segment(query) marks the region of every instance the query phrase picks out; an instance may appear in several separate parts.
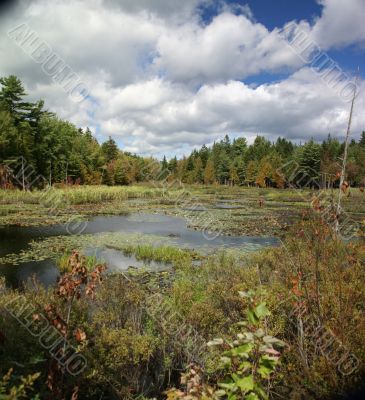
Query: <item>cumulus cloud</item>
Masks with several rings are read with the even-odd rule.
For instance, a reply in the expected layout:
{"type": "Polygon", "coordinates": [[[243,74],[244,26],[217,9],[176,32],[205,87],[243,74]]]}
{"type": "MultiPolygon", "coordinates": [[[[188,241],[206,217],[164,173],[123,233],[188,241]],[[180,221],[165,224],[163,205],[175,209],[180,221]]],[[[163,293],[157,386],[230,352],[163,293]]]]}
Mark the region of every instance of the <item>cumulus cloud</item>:
{"type": "MultiPolygon", "coordinates": [[[[98,95],[102,98],[107,109],[111,109],[112,118],[100,108],[97,112],[96,117],[103,131],[120,137],[129,151],[138,148],[146,154],[162,154],[167,150],[182,154],[188,145],[195,146],[210,143],[228,133],[236,135],[243,134],[252,139],[257,133],[263,134],[272,139],[285,136],[297,141],[305,141],[308,137],[325,138],[329,133],[343,138],[348,118],[348,104],[333,94],[332,89],[328,87],[308,68],[303,68],[284,81],[252,87],[242,82],[232,80],[225,83],[203,85],[198,91],[187,90],[186,86],[159,79],[131,85],[109,97],[110,87],[99,88],[98,95]],[[142,92],[146,94],[145,102],[137,104],[142,92]]],[[[359,115],[354,122],[354,130],[360,130],[365,124],[365,117],[359,115]]],[[[365,102],[363,94],[358,101],[360,108],[365,102]]]]}
{"type": "MultiPolygon", "coordinates": [[[[228,5],[221,0],[218,13],[207,23],[202,20],[199,10],[202,6],[212,4],[212,0],[58,0],[51,3],[44,0],[23,0],[0,16],[0,76],[15,74],[21,78],[34,99],[44,98],[49,109],[83,127],[90,126],[98,139],[111,135],[120,140],[128,151],[146,154],[183,154],[204,143],[211,143],[226,133],[243,134],[252,139],[258,132],[272,138],[280,135],[302,141],[309,137],[321,138],[329,132],[341,136],[346,124],[348,106],[312,72],[281,38],[279,26],[271,31],[256,21],[247,5],[228,5]],[[5,33],[21,23],[26,23],[83,79],[90,91],[90,98],[80,104],[73,103],[61,87],[42,71],[41,65],[35,62],[5,33]],[[252,86],[245,83],[246,78],[275,72],[284,72],[289,76],[281,81],[252,86]]],[[[365,36],[362,20],[365,2],[361,0],[321,0],[324,12],[314,23],[299,21],[298,26],[325,49],[363,43],[365,36]]],[[[361,130],[365,125],[363,118],[359,115],[354,122],[354,130],[361,130]]],[[[362,92],[357,102],[363,107],[364,101],[362,92]]]]}
{"type": "Polygon", "coordinates": [[[186,24],[181,27],[164,31],[158,40],[157,47],[158,54],[154,61],[157,68],[163,70],[169,78],[175,80],[190,81],[188,80],[203,81],[209,80],[222,81],[229,79],[242,79],[248,76],[257,74],[263,71],[274,71],[284,67],[293,66],[299,66],[302,61],[293,53],[280,36],[277,30],[270,32],[261,24],[253,22],[245,15],[235,15],[228,12],[224,12],[216,17],[208,26],[198,26],[194,24],[186,24]]]}
{"type": "Polygon", "coordinates": [[[113,0],[104,0],[104,4],[107,6],[111,6],[115,8],[134,13],[137,12],[147,12],[167,18],[175,17],[176,20],[191,17],[197,6],[203,3],[209,3],[210,0],[204,0],[203,2],[199,0],[168,0],[170,1],[162,0],[113,0]]]}
{"type": "Polygon", "coordinates": [[[347,45],[358,44],[365,44],[365,26],[364,22],[365,12],[365,0],[318,0],[323,7],[323,11],[321,16],[316,22],[312,31],[313,38],[321,47],[328,49],[332,47],[343,47],[347,45]]]}

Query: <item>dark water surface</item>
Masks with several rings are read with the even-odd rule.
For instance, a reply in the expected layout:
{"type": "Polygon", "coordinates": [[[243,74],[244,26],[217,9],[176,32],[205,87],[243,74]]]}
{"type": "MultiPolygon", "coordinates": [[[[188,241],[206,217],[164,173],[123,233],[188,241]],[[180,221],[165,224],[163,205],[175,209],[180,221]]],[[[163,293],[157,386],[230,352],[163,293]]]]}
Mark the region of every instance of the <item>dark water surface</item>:
{"type": "MultiPolygon", "coordinates": [[[[262,247],[279,245],[279,240],[271,237],[226,236],[197,231],[187,228],[187,222],[182,218],[156,214],[132,214],[127,216],[98,216],[89,220],[82,234],[95,234],[109,232],[136,233],[166,237],[166,244],[173,242],[180,247],[198,249],[235,248],[251,250],[262,247]]],[[[29,243],[34,240],[41,240],[50,236],[69,235],[66,225],[55,225],[43,227],[0,227],[0,257],[13,253],[18,253],[29,248],[29,243]]],[[[49,259],[42,261],[25,262],[18,265],[6,264],[0,264],[0,276],[5,276],[7,283],[11,286],[16,287],[34,275],[45,285],[50,285],[56,281],[58,273],[53,254],[49,254],[49,259]]],[[[105,261],[110,271],[119,271],[126,270],[129,266],[140,267],[147,263],[136,260],[134,256],[125,256],[122,252],[110,249],[102,248],[90,249],[84,249],[87,255],[93,255],[105,261]]],[[[147,267],[156,270],[166,269],[166,265],[151,262],[147,267]]]]}

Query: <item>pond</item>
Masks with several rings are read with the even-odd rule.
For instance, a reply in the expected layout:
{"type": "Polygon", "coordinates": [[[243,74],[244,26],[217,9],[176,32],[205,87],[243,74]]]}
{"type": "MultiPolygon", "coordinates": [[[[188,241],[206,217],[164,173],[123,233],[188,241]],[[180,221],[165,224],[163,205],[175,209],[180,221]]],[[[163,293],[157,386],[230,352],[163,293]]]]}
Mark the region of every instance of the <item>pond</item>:
{"type": "MultiPolygon", "coordinates": [[[[183,218],[157,214],[145,214],[137,213],[124,216],[98,216],[89,220],[82,235],[96,235],[108,232],[128,234],[142,234],[152,238],[156,236],[160,238],[155,245],[171,245],[183,248],[194,249],[203,252],[207,252],[222,248],[236,248],[246,252],[258,250],[263,247],[279,245],[279,240],[271,237],[227,236],[192,230],[187,227],[187,223],[183,218]]],[[[65,225],[52,225],[54,226],[26,227],[8,226],[0,228],[0,257],[4,257],[10,254],[17,254],[29,248],[32,241],[36,241],[42,244],[42,240],[55,236],[70,236],[65,225]]],[[[10,262],[0,263],[0,276],[5,276],[8,286],[17,287],[33,275],[40,281],[47,286],[56,282],[59,273],[56,264],[55,255],[50,253],[46,260],[37,261],[33,260],[19,263],[17,266],[10,262]]],[[[86,255],[91,255],[106,262],[109,271],[122,271],[132,267],[145,267],[155,270],[163,270],[170,267],[167,265],[159,264],[154,262],[148,263],[136,260],[135,256],[126,256],[120,251],[105,247],[93,247],[87,246],[83,250],[86,255]]],[[[47,248],[43,250],[47,253],[47,248]]]]}

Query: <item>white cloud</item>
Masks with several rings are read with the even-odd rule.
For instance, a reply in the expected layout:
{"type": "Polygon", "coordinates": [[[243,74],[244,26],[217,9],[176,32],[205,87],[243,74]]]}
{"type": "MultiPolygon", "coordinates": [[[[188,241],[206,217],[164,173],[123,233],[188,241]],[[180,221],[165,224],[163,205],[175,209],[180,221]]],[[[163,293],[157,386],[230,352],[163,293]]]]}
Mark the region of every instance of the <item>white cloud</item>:
{"type": "MultiPolygon", "coordinates": [[[[119,138],[127,150],[147,154],[180,154],[188,152],[192,147],[211,142],[227,133],[244,134],[252,138],[259,132],[273,138],[279,135],[303,140],[311,136],[319,138],[330,132],[340,135],[344,130],[347,121],[348,107],[308,69],[303,67],[303,63],[282,40],[279,34],[279,27],[271,31],[255,20],[249,8],[228,6],[221,2],[220,13],[208,24],[202,23],[196,7],[213,0],[74,0],[58,0],[51,3],[44,0],[27,0],[0,17],[0,76],[14,73],[24,81],[33,98],[44,98],[49,109],[81,126],[91,126],[97,135],[112,135],[119,138]],[[65,92],[46,75],[41,68],[6,35],[7,30],[25,22],[64,59],[89,87],[92,98],[80,104],[72,103],[65,92]],[[245,78],[279,71],[290,73],[290,77],[280,82],[251,86],[242,82],[245,78]]],[[[363,21],[365,0],[322,0],[323,15],[312,24],[304,20],[299,22],[300,27],[325,48],[364,43],[365,34],[363,21]]],[[[354,132],[365,128],[365,118],[358,114],[354,121],[354,132]]],[[[365,105],[362,92],[358,101],[359,109],[365,105]]]]}
{"type": "Polygon", "coordinates": [[[365,42],[365,25],[364,21],[365,15],[365,0],[318,0],[323,7],[322,16],[316,22],[313,28],[312,33],[314,41],[327,50],[332,47],[343,47],[347,45],[356,44],[365,42]]]}
{"type": "MultiPolygon", "coordinates": [[[[175,152],[182,153],[187,147],[211,142],[227,133],[238,134],[246,134],[251,137],[259,133],[266,135],[273,139],[281,135],[297,140],[304,140],[309,137],[324,138],[329,132],[341,138],[344,134],[347,122],[349,105],[336,96],[309,68],[303,68],[284,81],[276,83],[261,85],[255,88],[238,81],[233,81],[202,86],[198,92],[186,90],[185,86],[172,84],[166,80],[148,81],[129,86],[121,93],[108,99],[109,88],[99,90],[100,98],[104,98],[105,109],[113,109],[113,118],[102,108],[98,109],[96,117],[101,123],[102,130],[121,138],[130,148],[137,149],[148,154],[152,152],[160,154],[167,150],[170,154],[175,152]],[[146,93],[146,99],[154,99],[145,104],[146,108],[130,107],[129,98],[132,104],[140,97],[141,93],[146,93]],[[118,98],[117,104],[111,105],[118,98]]],[[[365,125],[365,117],[360,114],[354,122],[354,131],[359,132],[365,125]]],[[[360,95],[357,107],[361,108],[365,101],[364,95],[360,95]]]]}
{"type": "Polygon", "coordinates": [[[242,79],[248,76],[257,74],[263,71],[274,71],[284,67],[290,67],[299,66],[301,62],[280,37],[277,30],[270,32],[262,25],[254,22],[244,15],[235,15],[228,12],[224,12],[216,17],[208,26],[201,26],[194,24],[186,24],[180,27],[164,31],[159,38],[157,45],[158,54],[155,60],[156,67],[164,71],[168,77],[174,80],[204,82],[208,80],[223,81],[229,79],[242,79]]]}

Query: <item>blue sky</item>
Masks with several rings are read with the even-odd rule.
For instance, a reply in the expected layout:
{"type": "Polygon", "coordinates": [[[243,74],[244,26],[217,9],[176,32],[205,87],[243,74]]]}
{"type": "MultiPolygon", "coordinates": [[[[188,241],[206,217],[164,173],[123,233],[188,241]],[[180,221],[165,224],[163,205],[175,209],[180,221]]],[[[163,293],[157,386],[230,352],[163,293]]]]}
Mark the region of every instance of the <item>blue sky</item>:
{"type": "MultiPolygon", "coordinates": [[[[304,20],[313,24],[316,19],[320,18],[322,10],[322,6],[315,0],[246,0],[226,0],[225,3],[235,6],[249,7],[252,14],[252,18],[257,22],[262,24],[270,30],[283,26],[290,21],[299,21],[304,20]]],[[[355,74],[358,66],[365,65],[365,53],[364,48],[359,48],[356,44],[344,48],[326,51],[330,57],[340,65],[348,74],[355,74]]],[[[261,84],[276,81],[286,78],[290,73],[279,73],[259,74],[244,80],[250,84],[261,84]]],[[[218,1],[214,4],[200,7],[200,13],[205,24],[209,24],[220,12],[221,6],[218,1]]],[[[365,76],[365,70],[360,71],[361,76],[365,76]]],[[[234,11],[239,14],[239,9],[234,11]]]]}
{"type": "MultiPolygon", "coordinates": [[[[320,16],[321,10],[321,6],[316,1],[312,0],[254,0],[242,1],[226,0],[226,4],[246,6],[248,5],[252,12],[254,18],[257,22],[261,23],[271,30],[276,27],[284,25],[288,21],[305,19],[311,21],[315,18],[320,16]]],[[[216,6],[202,7],[203,10],[202,15],[205,22],[211,21],[213,17],[217,15],[217,6],[218,2],[215,2],[216,6]]]]}
{"type": "MultiPolygon", "coordinates": [[[[194,148],[218,140],[228,134],[233,137],[245,136],[251,143],[259,133],[274,141],[279,135],[301,143],[312,137],[320,141],[329,133],[341,139],[346,129],[349,105],[342,92],[325,81],[301,59],[279,32],[288,22],[294,25],[294,36],[301,33],[312,43],[316,44],[341,67],[341,72],[353,79],[356,68],[365,64],[365,0],[359,0],[238,0],[82,0],[49,2],[45,0],[14,1],[15,6],[0,13],[0,76],[15,74],[20,77],[34,99],[44,98],[47,108],[78,126],[89,127],[100,142],[112,136],[123,149],[130,152],[160,157],[187,154],[194,148]],[[46,43],[51,53],[59,56],[84,83],[90,95],[83,103],[73,103],[68,93],[44,69],[42,63],[34,61],[29,50],[23,48],[7,32],[25,21],[41,42],[46,43]]],[[[365,127],[365,116],[361,111],[365,106],[364,82],[361,78],[353,123],[353,137],[357,138],[365,127]]]]}

